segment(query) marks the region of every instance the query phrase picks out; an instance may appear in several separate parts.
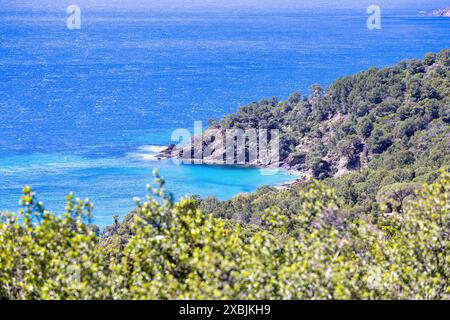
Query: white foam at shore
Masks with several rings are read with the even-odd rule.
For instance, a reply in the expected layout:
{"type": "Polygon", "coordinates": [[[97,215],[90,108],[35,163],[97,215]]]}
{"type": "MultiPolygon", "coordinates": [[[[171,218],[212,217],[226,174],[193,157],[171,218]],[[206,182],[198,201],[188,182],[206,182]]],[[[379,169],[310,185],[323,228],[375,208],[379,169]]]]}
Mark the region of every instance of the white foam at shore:
{"type": "Polygon", "coordinates": [[[129,152],[128,157],[140,160],[153,161],[159,160],[157,159],[156,154],[152,155],[148,154],[130,153],[129,152]]]}
{"type": "Polygon", "coordinates": [[[153,154],[152,153],[156,154],[161,152],[167,148],[166,146],[162,146],[148,145],[143,145],[145,146],[141,146],[137,149],[140,151],[149,153],[153,154]]]}
{"type": "Polygon", "coordinates": [[[132,158],[141,160],[152,161],[158,160],[157,155],[167,148],[168,147],[162,146],[149,145],[146,145],[138,147],[139,152],[135,153],[128,153],[127,155],[132,158]]]}

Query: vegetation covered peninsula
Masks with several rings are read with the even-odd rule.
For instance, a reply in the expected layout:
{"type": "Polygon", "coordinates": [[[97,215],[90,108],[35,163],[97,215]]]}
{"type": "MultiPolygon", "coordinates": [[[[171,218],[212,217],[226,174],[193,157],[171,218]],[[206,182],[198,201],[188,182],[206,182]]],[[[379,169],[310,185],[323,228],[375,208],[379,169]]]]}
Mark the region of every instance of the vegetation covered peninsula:
{"type": "Polygon", "coordinates": [[[214,198],[202,199],[195,196],[175,202],[169,192],[164,189],[164,181],[155,171],[155,183],[147,186],[149,193],[145,200],[136,200],[136,209],[101,232],[90,224],[92,205],[69,194],[65,213],[49,213],[29,187],[25,187],[18,213],[3,212],[0,217],[0,299],[274,299],[450,299],[450,49],[436,54],[427,54],[423,60],[405,61],[386,69],[372,69],[337,80],[325,91],[315,84],[308,95],[293,93],[286,102],[272,99],[255,102],[218,121],[210,121],[210,127],[219,129],[255,127],[280,130],[280,166],[300,171],[306,178],[285,190],[263,187],[253,194],[244,194],[223,202],[214,198]]]}

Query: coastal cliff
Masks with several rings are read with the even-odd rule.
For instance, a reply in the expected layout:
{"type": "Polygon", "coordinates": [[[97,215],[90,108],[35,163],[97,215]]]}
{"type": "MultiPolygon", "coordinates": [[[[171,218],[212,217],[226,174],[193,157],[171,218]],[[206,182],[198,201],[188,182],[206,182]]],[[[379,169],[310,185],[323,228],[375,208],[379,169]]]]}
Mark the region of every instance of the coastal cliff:
{"type": "Polygon", "coordinates": [[[312,85],[309,94],[292,93],[286,101],[279,101],[275,98],[259,100],[241,108],[235,113],[227,116],[219,121],[210,120],[210,126],[201,137],[192,137],[192,144],[187,144],[180,148],[172,145],[157,157],[163,158],[174,156],[188,162],[211,164],[225,164],[226,150],[222,141],[210,136],[209,132],[220,132],[224,136],[225,131],[231,129],[262,129],[279,131],[279,159],[275,164],[268,158],[249,159],[247,155],[251,145],[246,146],[246,164],[252,166],[275,166],[301,172],[305,176],[321,179],[336,177],[381,163],[404,161],[408,164],[415,157],[432,152],[431,145],[423,142],[432,138],[438,141],[444,156],[449,154],[450,138],[449,130],[450,114],[450,91],[449,80],[450,50],[444,50],[438,54],[427,54],[423,60],[404,61],[395,66],[379,70],[375,68],[334,81],[325,92],[319,85],[312,85]]]}

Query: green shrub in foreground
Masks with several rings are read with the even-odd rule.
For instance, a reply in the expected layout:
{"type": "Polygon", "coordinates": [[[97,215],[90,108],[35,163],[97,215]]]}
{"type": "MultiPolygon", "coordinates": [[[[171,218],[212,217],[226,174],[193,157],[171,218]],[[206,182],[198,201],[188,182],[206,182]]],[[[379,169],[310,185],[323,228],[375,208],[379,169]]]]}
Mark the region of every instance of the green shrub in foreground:
{"type": "Polygon", "coordinates": [[[376,224],[363,216],[350,218],[338,207],[334,191],[316,181],[297,195],[301,200],[295,211],[285,215],[282,208],[270,207],[261,213],[260,227],[241,225],[203,214],[194,199],[183,199],[175,204],[164,192],[162,179],[156,176],[160,188],[149,188],[152,194],[143,202],[139,202],[130,223],[132,231],[121,247],[109,246],[112,242],[99,239],[93,228],[84,223],[89,220],[91,208],[90,202],[68,197],[66,212],[61,215],[46,212],[29,188],[25,188],[21,203],[23,207],[17,214],[2,213],[0,217],[0,298],[15,299],[281,299],[450,299],[448,282],[450,275],[450,174],[442,173],[441,177],[433,184],[423,186],[412,201],[406,203],[401,212],[376,224]]]}

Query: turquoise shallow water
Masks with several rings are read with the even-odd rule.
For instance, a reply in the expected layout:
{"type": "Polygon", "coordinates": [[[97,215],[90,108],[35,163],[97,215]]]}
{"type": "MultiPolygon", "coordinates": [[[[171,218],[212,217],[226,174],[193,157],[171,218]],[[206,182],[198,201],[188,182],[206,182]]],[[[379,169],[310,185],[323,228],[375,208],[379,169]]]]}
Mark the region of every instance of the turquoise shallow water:
{"type": "Polygon", "coordinates": [[[64,198],[71,190],[77,196],[84,198],[89,197],[94,202],[95,210],[94,222],[101,226],[111,223],[113,214],[122,215],[134,207],[133,196],[144,197],[146,193],[146,184],[152,182],[152,172],[154,167],[158,167],[160,174],[166,178],[166,189],[180,197],[186,195],[217,196],[222,199],[230,198],[237,193],[254,191],[257,187],[266,184],[276,185],[297,177],[282,171],[278,174],[269,176],[261,175],[260,169],[254,168],[245,168],[193,165],[174,165],[171,160],[155,161],[138,160],[130,157],[114,158],[87,158],[61,153],[52,154],[36,154],[25,156],[4,157],[0,159],[0,175],[8,183],[0,188],[0,194],[3,204],[10,208],[16,208],[21,186],[30,185],[38,192],[39,198],[44,200],[46,208],[59,211],[64,209],[64,198]]]}
{"type": "Polygon", "coordinates": [[[95,223],[103,226],[111,221],[112,214],[124,214],[134,207],[132,197],[145,195],[145,185],[152,180],[151,171],[156,166],[167,181],[167,188],[177,196],[197,194],[203,197],[213,195],[225,200],[240,192],[250,192],[265,184],[276,185],[296,178],[284,172],[271,176],[262,176],[259,169],[183,165],[175,166],[169,161],[155,162],[134,155],[152,153],[144,146],[161,146],[169,143],[172,130],[182,127],[191,128],[194,121],[220,117],[234,111],[236,107],[261,98],[275,96],[285,99],[294,89],[306,93],[310,84],[316,82],[326,86],[339,77],[366,69],[372,66],[381,67],[393,64],[405,58],[421,58],[424,53],[450,47],[450,18],[417,17],[414,12],[385,12],[382,30],[371,31],[366,28],[366,7],[349,11],[230,12],[226,13],[94,12],[84,7],[81,30],[71,31],[65,28],[65,9],[54,13],[22,10],[0,12],[0,209],[16,210],[22,185],[31,185],[50,210],[62,210],[64,197],[70,191],[81,197],[89,197],[95,204],[95,223]]]}

